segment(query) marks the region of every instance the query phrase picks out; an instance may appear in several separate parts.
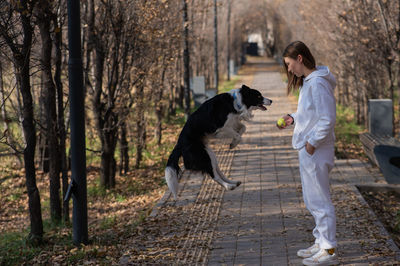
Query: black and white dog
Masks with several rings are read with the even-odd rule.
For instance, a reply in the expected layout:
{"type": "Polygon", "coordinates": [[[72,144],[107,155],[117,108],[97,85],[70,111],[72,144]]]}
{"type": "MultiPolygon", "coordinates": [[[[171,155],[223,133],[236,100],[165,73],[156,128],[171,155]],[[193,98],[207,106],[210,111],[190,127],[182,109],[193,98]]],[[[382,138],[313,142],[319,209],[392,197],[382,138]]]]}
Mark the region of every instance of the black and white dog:
{"type": "Polygon", "coordinates": [[[165,177],[167,184],[175,199],[177,198],[178,182],[178,177],[181,171],[178,165],[179,160],[182,155],[185,169],[195,171],[200,171],[208,174],[218,183],[228,190],[233,190],[242,183],[239,181],[233,181],[226,178],[219,168],[215,154],[208,145],[208,139],[211,137],[218,137],[222,136],[232,138],[230,148],[236,147],[241,140],[241,136],[245,131],[247,127],[239,121],[243,120],[248,121],[253,117],[251,112],[256,109],[267,110],[264,105],[271,105],[272,100],[263,97],[259,91],[243,85],[240,89],[236,89],[232,90],[228,93],[219,94],[203,103],[195,112],[190,115],[180,134],[177,144],[169,157],[165,171],[165,177]]]}

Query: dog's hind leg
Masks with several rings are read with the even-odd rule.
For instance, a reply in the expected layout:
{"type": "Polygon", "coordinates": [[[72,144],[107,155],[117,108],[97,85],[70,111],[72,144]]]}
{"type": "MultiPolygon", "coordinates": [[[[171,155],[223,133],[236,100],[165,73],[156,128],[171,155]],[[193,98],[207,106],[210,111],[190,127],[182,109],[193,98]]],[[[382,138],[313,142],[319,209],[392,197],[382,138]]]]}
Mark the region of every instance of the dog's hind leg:
{"type": "MultiPolygon", "coordinates": [[[[216,165],[216,170],[221,178],[222,179],[226,182],[232,184],[234,184],[238,186],[241,184],[241,181],[237,181],[231,180],[224,175],[224,174],[219,167],[218,162],[216,165]]],[[[212,154],[215,158],[216,161],[216,157],[214,152],[212,150],[212,154]]]]}
{"type": "Polygon", "coordinates": [[[217,171],[222,179],[226,182],[232,184],[236,184],[236,186],[239,186],[241,183],[241,181],[236,181],[228,179],[222,172],[219,168],[218,166],[217,171]]]}
{"type": "Polygon", "coordinates": [[[218,165],[217,159],[215,154],[211,148],[207,146],[206,150],[211,160],[213,175],[214,175],[213,179],[223,186],[228,190],[232,190],[234,189],[242,183],[239,181],[234,181],[230,180],[223,174],[218,165]]]}

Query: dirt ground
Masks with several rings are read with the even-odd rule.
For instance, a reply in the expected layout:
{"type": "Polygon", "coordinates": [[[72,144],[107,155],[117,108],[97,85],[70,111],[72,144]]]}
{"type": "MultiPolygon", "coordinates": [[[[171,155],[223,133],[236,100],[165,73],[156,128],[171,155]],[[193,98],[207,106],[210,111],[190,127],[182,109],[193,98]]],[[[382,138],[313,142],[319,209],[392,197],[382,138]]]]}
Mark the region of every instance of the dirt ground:
{"type": "Polygon", "coordinates": [[[374,192],[370,191],[368,192],[363,192],[361,193],[364,198],[380,220],[392,237],[397,246],[400,248],[400,194],[393,192],[374,192]]]}

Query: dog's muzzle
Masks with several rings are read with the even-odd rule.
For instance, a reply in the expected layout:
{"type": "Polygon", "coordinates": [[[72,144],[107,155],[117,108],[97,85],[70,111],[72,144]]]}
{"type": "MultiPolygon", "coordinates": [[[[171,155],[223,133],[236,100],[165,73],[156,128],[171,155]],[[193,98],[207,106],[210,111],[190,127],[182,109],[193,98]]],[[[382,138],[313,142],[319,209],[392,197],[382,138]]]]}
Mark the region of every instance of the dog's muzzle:
{"type": "Polygon", "coordinates": [[[262,104],[258,105],[259,109],[263,110],[264,111],[268,109],[263,105],[267,105],[268,106],[272,104],[272,100],[269,99],[264,97],[263,102],[262,104]]]}

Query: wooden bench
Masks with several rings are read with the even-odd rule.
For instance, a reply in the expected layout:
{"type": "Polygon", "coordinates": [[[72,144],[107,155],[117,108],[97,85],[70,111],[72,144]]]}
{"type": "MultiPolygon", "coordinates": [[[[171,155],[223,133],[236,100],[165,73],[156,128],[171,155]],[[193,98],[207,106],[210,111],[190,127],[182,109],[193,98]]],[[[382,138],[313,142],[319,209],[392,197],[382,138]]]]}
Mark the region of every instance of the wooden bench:
{"type": "Polygon", "coordinates": [[[363,145],[364,152],[365,152],[368,157],[371,161],[373,163],[378,166],[379,166],[379,164],[376,157],[374,152],[374,148],[379,145],[384,145],[391,146],[400,147],[400,141],[397,139],[390,136],[380,136],[374,135],[370,133],[362,133],[364,134],[360,134],[360,140],[363,145]]]}

